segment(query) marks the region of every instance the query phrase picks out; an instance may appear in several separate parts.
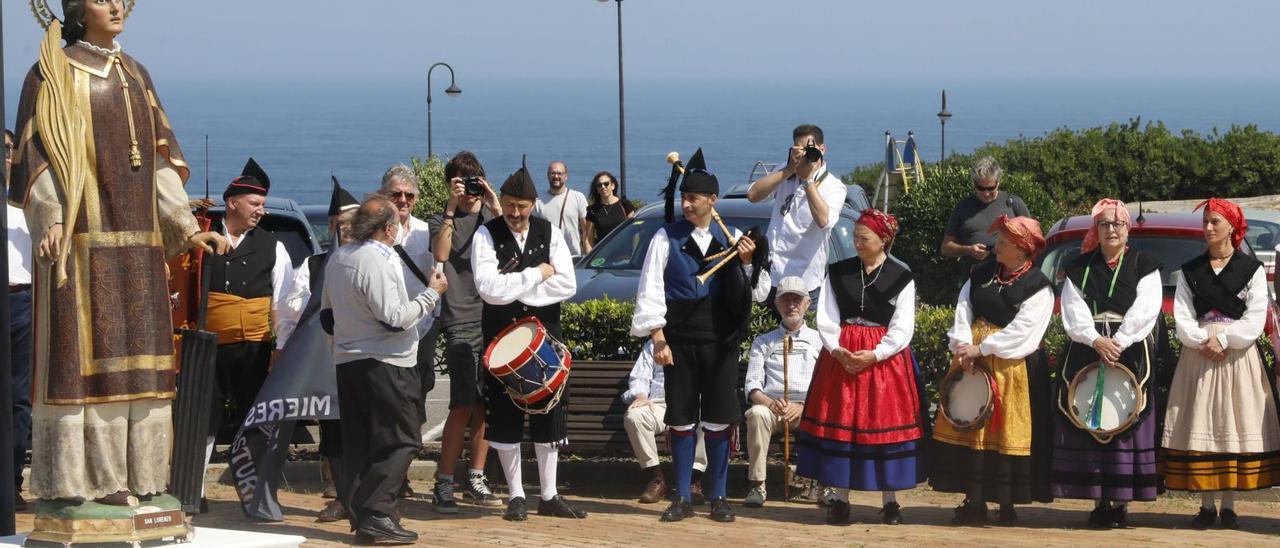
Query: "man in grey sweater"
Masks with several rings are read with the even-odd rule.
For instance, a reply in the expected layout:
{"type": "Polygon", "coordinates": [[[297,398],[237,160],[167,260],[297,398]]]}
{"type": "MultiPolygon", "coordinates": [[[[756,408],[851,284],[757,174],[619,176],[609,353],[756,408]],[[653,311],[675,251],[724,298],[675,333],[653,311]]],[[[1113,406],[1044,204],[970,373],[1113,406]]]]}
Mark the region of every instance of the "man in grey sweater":
{"type": "Polygon", "coordinates": [[[321,310],[332,330],[339,394],[345,470],[338,494],[348,508],[357,543],[413,543],[419,535],[400,526],[395,508],[396,494],[405,481],[408,468],[420,446],[418,410],[422,404],[416,370],[419,322],[434,311],[448,285],[442,273],[433,271],[427,287],[415,295],[407,295],[401,259],[392,247],[400,238],[403,228],[397,217],[395,205],[385,197],[375,196],[360,206],[351,229],[355,241],[339,249],[330,260],[326,270],[321,310]]]}

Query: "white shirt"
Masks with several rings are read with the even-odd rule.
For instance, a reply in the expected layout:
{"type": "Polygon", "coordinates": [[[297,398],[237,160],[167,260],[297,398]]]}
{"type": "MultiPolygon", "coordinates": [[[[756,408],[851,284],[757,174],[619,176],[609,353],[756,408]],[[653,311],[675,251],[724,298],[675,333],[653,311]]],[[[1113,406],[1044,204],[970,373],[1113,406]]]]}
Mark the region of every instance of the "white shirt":
{"type": "Polygon", "coordinates": [[[660,399],[665,397],[664,380],[664,367],[655,365],[653,357],[652,341],[647,341],[643,346],[640,355],[629,375],[628,390],[623,393],[622,398],[623,402],[629,404],[635,400],[638,396],[643,395],[652,400],[660,399]]]}
{"type": "MultiPolygon", "coordinates": [[[[1217,338],[1222,348],[1245,349],[1254,345],[1263,332],[1267,315],[1268,297],[1265,268],[1259,268],[1239,295],[1246,303],[1246,311],[1240,319],[1222,326],[1217,338]]],[[[1177,337],[1183,344],[1185,348],[1200,349],[1208,339],[1208,330],[1200,325],[1200,318],[1196,317],[1192,293],[1182,276],[1178,274],[1174,303],[1175,332],[1177,337]]],[[[1217,267],[1213,272],[1220,273],[1222,269],[1217,267]]]]}
{"type": "MultiPolygon", "coordinates": [[[[910,281],[893,300],[895,307],[885,335],[873,350],[877,362],[886,360],[905,349],[913,337],[915,322],[915,288],[914,281],[910,281]]],[[[820,334],[823,347],[830,352],[840,347],[840,333],[843,326],[843,318],[840,312],[828,278],[824,281],[822,290],[819,295],[816,316],[817,329],[820,334]]],[[[891,258],[885,260],[897,260],[891,258]]]]}
{"type": "MultiPolygon", "coordinates": [[[[634,313],[631,326],[631,335],[638,337],[649,337],[654,329],[666,326],[666,301],[664,272],[670,252],[670,242],[665,227],[657,231],[651,241],[642,266],[634,313]]],[[[713,239],[710,229],[694,227],[690,236],[701,252],[705,253],[713,239]]],[[[770,276],[768,272],[762,272],[756,287],[752,290],[752,299],[756,302],[763,302],[768,295],[770,284],[770,276]]],[[[734,238],[739,237],[741,233],[738,229],[731,227],[734,238]]],[[[745,267],[739,263],[738,268],[745,267]]]]}
{"type": "MultiPolygon", "coordinates": [[[[492,236],[486,226],[481,226],[476,233],[472,245],[471,264],[477,290],[484,302],[493,305],[503,305],[518,301],[529,306],[541,307],[561,302],[576,294],[576,279],[570,254],[561,231],[553,225],[551,229],[550,246],[550,264],[556,272],[549,278],[543,281],[539,268],[535,265],[518,272],[500,273],[492,236]]],[[[522,233],[513,233],[518,247],[523,251],[528,232],[528,228],[522,233]]]]}
{"type": "Polygon", "coordinates": [[[373,239],[344,246],[328,260],[321,300],[321,308],[334,311],[333,341],[335,364],[341,364],[364,359],[374,359],[394,366],[410,368],[417,365],[417,349],[421,335],[416,327],[422,319],[434,311],[440,296],[430,287],[410,297],[406,292],[402,261],[391,247],[373,239]]]}
{"type": "Polygon", "coordinates": [[[775,281],[788,276],[800,276],[808,290],[812,291],[822,285],[826,272],[828,252],[827,241],[830,233],[839,218],[847,193],[847,187],[839,178],[831,174],[824,164],[815,175],[815,183],[822,200],[827,206],[827,226],[819,227],[813,218],[806,192],[801,186],[798,177],[793,176],[781,182],[771,195],[773,204],[767,236],[770,249],[771,275],[775,281]],[[789,200],[790,206],[786,215],[782,215],[782,209],[789,200]]]}
{"type": "Polygon", "coordinates": [[[9,286],[32,283],[32,242],[23,210],[7,203],[7,224],[9,268],[9,286]]]}
{"type": "MultiPolygon", "coordinates": [[[[411,216],[409,220],[408,231],[401,233],[401,238],[398,243],[422,273],[430,279],[435,266],[435,261],[430,249],[431,241],[429,226],[426,222],[416,217],[411,216]]],[[[403,268],[403,275],[408,294],[415,295],[427,288],[412,272],[406,264],[403,268]]],[[[424,318],[418,327],[420,332],[424,334],[429,330],[435,318],[438,314],[438,310],[424,318]]]]}
{"type": "MultiPolygon", "coordinates": [[[[987,336],[978,347],[982,356],[994,356],[1005,359],[1016,360],[1024,358],[1038,349],[1052,316],[1054,300],[1052,288],[1045,287],[1021,303],[1018,311],[1011,322],[997,332],[987,336]]],[[[953,352],[957,351],[961,343],[972,344],[972,325],[974,314],[969,300],[970,290],[970,282],[966,281],[961,290],[956,306],[953,327],[948,331],[949,349],[953,352]]]]}
{"type": "Polygon", "coordinates": [[[277,335],[277,340],[286,340],[296,328],[301,315],[312,295],[310,284],[310,260],[304,260],[298,268],[294,270],[294,276],[288,292],[284,296],[280,312],[279,328],[277,335]]]}
{"type": "MultiPolygon", "coordinates": [[[[1144,339],[1151,332],[1160,316],[1163,298],[1161,276],[1157,269],[1140,279],[1136,289],[1137,294],[1134,303],[1124,314],[1120,325],[1111,336],[1122,351],[1136,342],[1144,339]]],[[[1061,295],[1061,313],[1064,329],[1069,338],[1076,343],[1092,346],[1093,342],[1102,335],[1096,329],[1093,310],[1069,277],[1064,284],[1061,295]]]]}
{"type": "Polygon", "coordinates": [[[582,254],[580,241],[581,227],[586,217],[588,203],[584,193],[566,187],[564,192],[557,195],[549,194],[544,202],[540,197],[535,206],[535,215],[548,220],[563,232],[566,243],[570,251],[571,256],[578,256],[582,254]]]}
{"type": "MultiPolygon", "coordinates": [[[[275,249],[275,259],[271,274],[272,291],[271,302],[271,312],[272,326],[276,336],[276,349],[282,349],[293,329],[293,325],[286,325],[282,323],[290,315],[285,305],[285,295],[289,292],[290,286],[294,277],[291,259],[284,244],[277,239],[275,249]]],[[[230,245],[230,250],[234,250],[243,240],[248,231],[237,237],[230,234],[224,224],[222,231],[227,238],[230,245]]]]}
{"type": "MultiPolygon", "coordinates": [[[[774,399],[781,399],[783,390],[783,364],[785,327],[781,326],[758,336],[753,341],[750,348],[744,386],[744,392],[747,402],[751,403],[750,397],[753,391],[760,390],[767,396],[774,399]]],[[[819,332],[803,324],[798,331],[791,333],[792,343],[791,353],[787,357],[787,392],[789,402],[802,402],[806,398],[815,365],[822,348],[819,332]]]]}

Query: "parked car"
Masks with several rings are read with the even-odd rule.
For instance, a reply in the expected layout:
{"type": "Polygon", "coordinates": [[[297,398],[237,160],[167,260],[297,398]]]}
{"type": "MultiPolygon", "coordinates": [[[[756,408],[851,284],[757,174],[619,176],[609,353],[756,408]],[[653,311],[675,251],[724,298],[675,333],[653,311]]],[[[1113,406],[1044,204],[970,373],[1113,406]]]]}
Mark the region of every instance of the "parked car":
{"type": "Polygon", "coordinates": [[[1253,248],[1258,258],[1267,270],[1269,280],[1274,280],[1275,270],[1276,247],[1280,242],[1280,211],[1271,209],[1243,208],[1248,225],[1246,239],[1253,248]]]}
{"type": "MultiPolygon", "coordinates": [[[[1176,286],[1175,272],[1186,262],[1205,251],[1202,217],[1200,213],[1145,213],[1140,224],[1135,211],[1133,224],[1129,233],[1129,247],[1154,255],[1162,263],[1161,274],[1164,292],[1163,312],[1172,313],[1173,296],[1176,286]]],[[[1046,249],[1039,259],[1038,268],[1053,281],[1056,290],[1060,291],[1066,277],[1065,266],[1080,255],[1080,246],[1093,221],[1090,216],[1074,216],[1059,221],[1051,227],[1046,238],[1046,249]]],[[[1249,255],[1255,255],[1247,237],[1240,248],[1249,255]]]]}
{"type": "MultiPolygon", "coordinates": [[[[314,232],[311,224],[301,208],[294,200],[282,198],[268,197],[265,204],[265,214],[259,222],[258,227],[274,234],[284,244],[295,269],[307,258],[321,251],[320,241],[314,232]]],[[[211,230],[222,232],[222,220],[225,213],[225,206],[215,206],[208,211],[213,222],[211,230]]]]}
{"type": "Polygon", "coordinates": [[[328,205],[302,205],[300,208],[307,221],[310,225],[313,233],[322,251],[327,252],[331,237],[329,229],[328,205]]]}
{"type": "MultiPolygon", "coordinates": [[[[640,209],[633,218],[629,219],[608,235],[576,263],[577,292],[570,302],[578,302],[605,297],[623,301],[634,300],[638,287],[640,271],[651,239],[664,222],[664,207],[662,203],[651,203],[640,209]]],[[[716,209],[726,224],[745,232],[754,226],[763,231],[768,227],[773,201],[752,204],[746,197],[747,184],[742,184],[732,188],[717,200],[716,209]]],[[[857,255],[853,245],[853,224],[863,209],[870,207],[866,194],[859,185],[848,186],[846,200],[831,233],[828,260],[833,262],[857,255]]]]}

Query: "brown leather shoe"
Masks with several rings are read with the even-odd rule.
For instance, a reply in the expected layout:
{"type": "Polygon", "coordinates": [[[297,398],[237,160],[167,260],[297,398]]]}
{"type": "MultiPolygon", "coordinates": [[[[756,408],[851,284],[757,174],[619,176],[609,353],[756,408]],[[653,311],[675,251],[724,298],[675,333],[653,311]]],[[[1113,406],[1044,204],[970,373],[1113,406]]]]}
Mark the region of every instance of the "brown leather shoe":
{"type": "Polygon", "coordinates": [[[639,498],[639,502],[647,504],[655,503],[665,499],[668,491],[664,478],[659,476],[651,479],[646,486],[642,494],[639,498]]]}
{"type": "Polygon", "coordinates": [[[348,515],[341,501],[337,500],[330,500],[326,505],[319,513],[315,522],[326,523],[347,519],[348,515]]]}
{"type": "Polygon", "coordinates": [[[706,500],[701,483],[702,482],[696,482],[691,483],[691,505],[698,506],[705,504],[706,500]]]}

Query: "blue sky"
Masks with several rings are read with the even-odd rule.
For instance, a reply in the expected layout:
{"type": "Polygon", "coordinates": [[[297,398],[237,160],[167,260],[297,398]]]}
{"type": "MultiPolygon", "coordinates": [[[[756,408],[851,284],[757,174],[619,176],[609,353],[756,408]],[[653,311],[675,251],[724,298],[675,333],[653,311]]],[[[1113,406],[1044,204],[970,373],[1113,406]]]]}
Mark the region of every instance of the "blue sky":
{"type": "MultiPolygon", "coordinates": [[[[1280,35],[1273,27],[1280,18],[1280,2],[1223,0],[1048,2],[1027,0],[876,2],[841,0],[624,0],[627,79],[637,84],[692,80],[706,85],[792,79],[806,83],[868,83],[905,80],[981,82],[1030,79],[1097,80],[1133,79],[1274,80],[1280,72],[1280,35]]],[[[615,3],[595,0],[310,0],[141,0],[121,42],[160,79],[175,81],[217,81],[249,86],[275,82],[385,80],[390,84],[425,80],[425,68],[432,62],[445,59],[457,69],[460,82],[521,79],[533,85],[607,83],[616,79],[615,3]]],[[[35,59],[40,33],[23,0],[3,0],[6,82],[15,83],[35,59]]]]}

